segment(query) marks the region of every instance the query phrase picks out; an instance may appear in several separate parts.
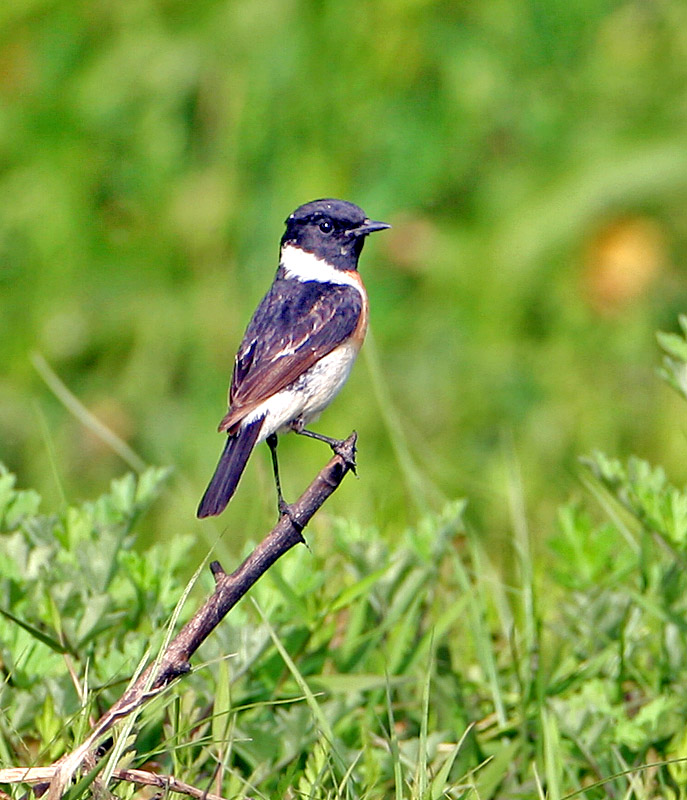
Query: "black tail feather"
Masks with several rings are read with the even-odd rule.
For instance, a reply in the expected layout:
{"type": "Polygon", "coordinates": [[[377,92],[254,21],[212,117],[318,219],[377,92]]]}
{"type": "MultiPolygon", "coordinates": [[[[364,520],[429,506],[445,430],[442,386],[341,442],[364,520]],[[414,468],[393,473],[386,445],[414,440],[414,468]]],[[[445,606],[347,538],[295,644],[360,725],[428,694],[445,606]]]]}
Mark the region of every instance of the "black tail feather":
{"type": "Polygon", "coordinates": [[[197,512],[199,518],[218,515],[222,512],[234,494],[251,452],[254,447],[263,424],[264,418],[259,418],[252,422],[241,426],[236,433],[228,437],[214,474],[200,502],[197,512]]]}

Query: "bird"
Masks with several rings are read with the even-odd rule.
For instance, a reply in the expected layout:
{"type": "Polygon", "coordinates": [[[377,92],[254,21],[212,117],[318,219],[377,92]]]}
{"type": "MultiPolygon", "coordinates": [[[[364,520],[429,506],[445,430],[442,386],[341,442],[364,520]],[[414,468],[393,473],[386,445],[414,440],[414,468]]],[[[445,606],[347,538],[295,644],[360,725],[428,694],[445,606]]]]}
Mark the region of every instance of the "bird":
{"type": "Polygon", "coordinates": [[[277,456],[277,436],[292,431],[327,443],[336,454],[344,442],[306,429],[332,401],[346,381],[366,335],[369,313],[367,293],[358,270],[358,261],[367,235],[392,227],[386,223],[369,219],[363,210],[351,202],[335,199],[318,199],[299,206],[285,221],[286,228],[280,243],[280,259],[274,280],[251,318],[237,352],[228,394],[228,409],[217,429],[227,437],[218,464],[196,511],[199,518],[219,515],[231,500],[253,449],[264,440],[270,448],[280,516],[290,513],[290,506],[285,502],[281,488],[277,456]]]}

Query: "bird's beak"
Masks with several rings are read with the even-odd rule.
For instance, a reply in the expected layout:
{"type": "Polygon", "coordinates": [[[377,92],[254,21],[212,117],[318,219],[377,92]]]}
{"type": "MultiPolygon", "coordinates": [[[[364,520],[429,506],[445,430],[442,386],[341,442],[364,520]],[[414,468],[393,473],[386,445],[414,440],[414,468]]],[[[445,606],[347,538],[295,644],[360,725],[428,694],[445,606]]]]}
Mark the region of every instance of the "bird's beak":
{"type": "Polygon", "coordinates": [[[365,219],[363,223],[349,232],[351,236],[357,237],[364,236],[374,232],[391,228],[390,224],[384,222],[365,219]]]}

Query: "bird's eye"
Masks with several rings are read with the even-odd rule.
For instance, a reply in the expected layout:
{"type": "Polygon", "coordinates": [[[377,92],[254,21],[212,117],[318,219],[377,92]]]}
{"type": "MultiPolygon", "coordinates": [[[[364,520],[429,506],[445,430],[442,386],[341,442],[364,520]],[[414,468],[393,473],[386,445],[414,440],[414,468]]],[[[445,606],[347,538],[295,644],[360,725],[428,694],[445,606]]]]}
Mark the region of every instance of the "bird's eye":
{"type": "Polygon", "coordinates": [[[329,234],[333,229],[333,223],[329,220],[325,219],[319,222],[319,228],[322,233],[329,234]]]}

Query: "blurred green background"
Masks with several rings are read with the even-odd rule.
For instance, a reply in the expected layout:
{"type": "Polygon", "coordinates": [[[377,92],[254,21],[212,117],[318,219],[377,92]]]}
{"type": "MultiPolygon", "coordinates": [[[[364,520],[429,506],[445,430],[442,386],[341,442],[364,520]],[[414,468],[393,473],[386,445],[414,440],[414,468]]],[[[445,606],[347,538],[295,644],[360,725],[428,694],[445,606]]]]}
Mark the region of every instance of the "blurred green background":
{"type": "MultiPolygon", "coordinates": [[[[316,427],[329,435],[360,434],[360,481],[348,480],[325,510],[391,532],[443,497],[468,496],[473,522],[498,552],[510,535],[506,475],[518,464],[534,533],[549,532],[556,504],[578,487],[577,457],[595,448],[660,460],[684,480],[685,426],[679,403],[657,379],[656,329],[675,330],[677,313],[687,308],[687,5],[683,2],[540,1],[304,0],[159,0],[6,0],[0,9],[0,459],[52,504],[94,496],[127,466],[65,409],[35,370],[30,353],[39,352],[82,403],[147,462],[175,466],[175,481],[148,523],[151,537],[193,531],[204,546],[226,530],[219,554],[261,534],[275,516],[268,450],[259,448],[229,509],[218,521],[196,522],[195,506],[214,468],[223,441],[214,428],[223,414],[233,355],[252,310],[273,277],[284,218],[299,204],[324,195],[346,198],[395,228],[369,241],[360,266],[372,300],[372,337],[346,389],[316,427]]],[[[281,447],[286,497],[295,497],[329,455],[320,444],[289,436],[281,447]]]]}

